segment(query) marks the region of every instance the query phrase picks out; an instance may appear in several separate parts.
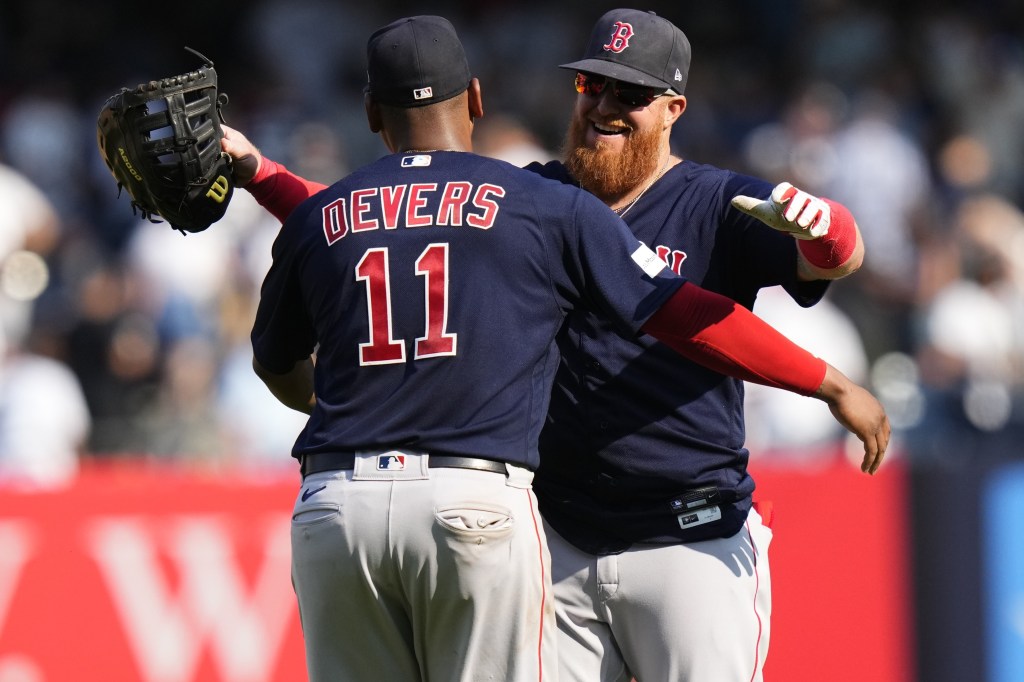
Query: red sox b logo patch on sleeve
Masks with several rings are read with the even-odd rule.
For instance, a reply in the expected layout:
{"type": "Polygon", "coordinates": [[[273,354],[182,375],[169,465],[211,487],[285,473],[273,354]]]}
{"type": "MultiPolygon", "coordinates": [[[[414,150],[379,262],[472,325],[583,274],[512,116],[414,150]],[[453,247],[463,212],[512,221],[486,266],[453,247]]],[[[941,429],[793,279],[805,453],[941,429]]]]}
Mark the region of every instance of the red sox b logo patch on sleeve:
{"type": "Polygon", "coordinates": [[[616,53],[620,53],[628,46],[630,38],[634,35],[633,27],[627,22],[618,21],[614,24],[610,42],[602,46],[604,50],[616,53]]]}

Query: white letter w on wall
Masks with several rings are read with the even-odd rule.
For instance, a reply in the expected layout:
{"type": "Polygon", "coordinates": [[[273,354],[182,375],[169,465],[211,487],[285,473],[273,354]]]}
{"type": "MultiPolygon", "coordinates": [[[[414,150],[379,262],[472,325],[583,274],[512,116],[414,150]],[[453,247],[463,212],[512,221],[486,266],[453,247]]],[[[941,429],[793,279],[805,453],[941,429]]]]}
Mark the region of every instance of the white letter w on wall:
{"type": "Polygon", "coordinates": [[[0,582],[0,631],[6,621],[11,599],[15,592],[25,564],[33,552],[35,544],[32,531],[27,523],[6,520],[0,523],[0,582]]]}
{"type": "Polygon", "coordinates": [[[143,678],[147,682],[189,682],[207,645],[217,669],[224,682],[263,682],[269,680],[289,625],[294,625],[295,599],[291,588],[288,516],[274,516],[262,523],[246,522],[246,529],[258,529],[260,547],[252,569],[244,572],[237,550],[240,532],[234,532],[226,517],[211,515],[155,519],[151,517],[108,517],[91,524],[86,543],[100,570],[123,624],[143,678]]]}

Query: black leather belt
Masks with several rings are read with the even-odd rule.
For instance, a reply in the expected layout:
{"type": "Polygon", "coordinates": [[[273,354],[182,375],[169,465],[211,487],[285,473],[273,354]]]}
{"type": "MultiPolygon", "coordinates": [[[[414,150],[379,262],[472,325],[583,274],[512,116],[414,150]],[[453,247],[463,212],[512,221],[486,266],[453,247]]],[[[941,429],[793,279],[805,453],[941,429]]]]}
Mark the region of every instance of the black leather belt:
{"type": "MultiPolygon", "coordinates": [[[[441,453],[428,455],[428,464],[429,468],[458,468],[476,470],[505,474],[507,470],[504,462],[481,458],[441,453]]],[[[327,471],[350,470],[354,468],[355,452],[332,452],[307,455],[302,457],[300,470],[303,477],[313,474],[327,471]]]]}

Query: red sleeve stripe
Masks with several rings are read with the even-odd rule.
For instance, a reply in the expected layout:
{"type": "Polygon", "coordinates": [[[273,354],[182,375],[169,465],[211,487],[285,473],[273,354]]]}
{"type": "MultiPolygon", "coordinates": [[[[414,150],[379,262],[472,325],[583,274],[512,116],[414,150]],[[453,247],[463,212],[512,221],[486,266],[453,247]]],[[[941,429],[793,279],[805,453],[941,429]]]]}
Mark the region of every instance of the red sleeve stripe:
{"type": "Polygon", "coordinates": [[[294,174],[283,165],[264,157],[256,176],[245,188],[253,195],[257,202],[283,223],[290,213],[304,200],[326,188],[326,185],[309,181],[294,174]]]}
{"type": "Polygon", "coordinates": [[[643,325],[642,329],[689,359],[717,372],[743,380],[786,390],[807,396],[812,395],[820,388],[827,369],[826,363],[800,347],[748,310],[731,300],[687,282],[643,325]]]}

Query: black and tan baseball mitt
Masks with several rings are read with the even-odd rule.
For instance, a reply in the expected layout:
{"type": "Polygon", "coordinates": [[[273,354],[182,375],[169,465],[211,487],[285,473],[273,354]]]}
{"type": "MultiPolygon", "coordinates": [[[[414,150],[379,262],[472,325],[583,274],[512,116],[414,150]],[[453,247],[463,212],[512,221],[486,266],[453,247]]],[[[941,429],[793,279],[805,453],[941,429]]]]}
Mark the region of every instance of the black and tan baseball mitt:
{"type": "Polygon", "coordinates": [[[97,139],[100,152],[118,184],[119,192],[122,187],[130,194],[132,208],[152,222],[165,221],[183,233],[202,231],[224,216],[234,190],[230,157],[221,151],[222,119],[221,107],[228,101],[226,95],[218,93],[217,76],[213,63],[197,52],[190,50],[206,62],[197,71],[140,84],[133,89],[124,88],[106,101],[98,117],[97,139]]]}

